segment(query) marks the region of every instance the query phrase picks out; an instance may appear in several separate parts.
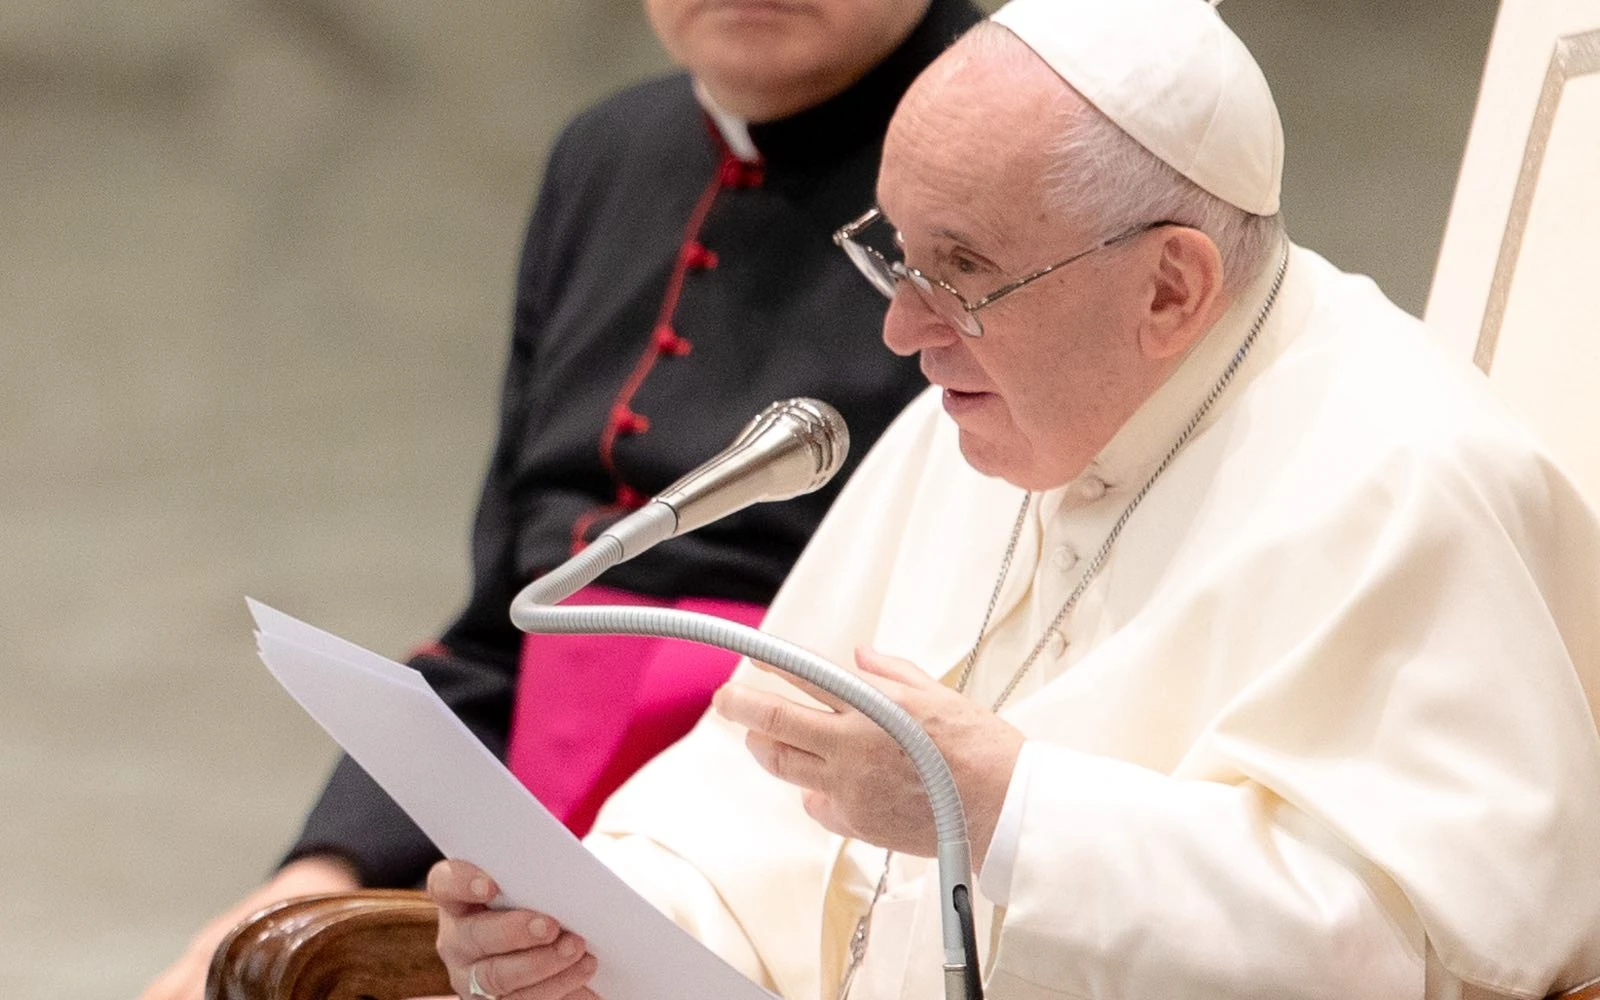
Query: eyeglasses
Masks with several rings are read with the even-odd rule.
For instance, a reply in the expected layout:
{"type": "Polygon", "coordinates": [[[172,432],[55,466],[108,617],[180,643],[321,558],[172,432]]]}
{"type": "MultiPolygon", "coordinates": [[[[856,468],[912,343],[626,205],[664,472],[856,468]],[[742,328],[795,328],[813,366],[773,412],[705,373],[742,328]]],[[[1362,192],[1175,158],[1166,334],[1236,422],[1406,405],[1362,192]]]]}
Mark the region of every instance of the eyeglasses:
{"type": "Polygon", "coordinates": [[[947,282],[908,265],[902,260],[891,260],[881,251],[862,241],[860,236],[874,224],[885,221],[880,208],[875,207],[834,233],[833,238],[867,279],[888,298],[893,298],[900,283],[905,281],[916,291],[923,303],[942,320],[965,336],[976,338],[983,336],[983,325],[975,313],[1004,297],[1061,268],[1093,253],[1159,227],[1180,224],[1167,221],[1158,221],[1137,226],[1108,238],[1089,248],[1009,283],[971,303],[956,289],[947,282]]]}

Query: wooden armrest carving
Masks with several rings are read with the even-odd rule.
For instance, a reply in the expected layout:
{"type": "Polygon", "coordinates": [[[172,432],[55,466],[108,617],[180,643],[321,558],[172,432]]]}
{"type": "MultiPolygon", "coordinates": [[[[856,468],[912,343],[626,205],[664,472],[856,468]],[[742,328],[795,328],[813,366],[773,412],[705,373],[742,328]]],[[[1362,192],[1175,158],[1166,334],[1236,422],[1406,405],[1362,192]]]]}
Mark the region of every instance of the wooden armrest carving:
{"type": "Polygon", "coordinates": [[[267,908],[246,919],[226,937],[214,955],[207,979],[206,1000],[388,1000],[454,994],[434,947],[438,921],[437,909],[421,891],[368,890],[359,892],[291,899],[267,908]]]}

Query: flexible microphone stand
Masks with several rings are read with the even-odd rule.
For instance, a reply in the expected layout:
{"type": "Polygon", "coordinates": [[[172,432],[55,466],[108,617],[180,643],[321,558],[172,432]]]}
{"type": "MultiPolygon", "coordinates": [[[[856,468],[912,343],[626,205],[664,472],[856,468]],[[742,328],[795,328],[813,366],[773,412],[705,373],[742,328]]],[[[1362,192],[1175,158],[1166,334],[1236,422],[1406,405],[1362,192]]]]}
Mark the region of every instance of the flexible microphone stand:
{"type": "MultiPolygon", "coordinates": [[[[524,632],[539,634],[620,634],[680,639],[739,653],[816,685],[856,709],[887,732],[906,752],[922,781],[932,809],[937,841],[946,1000],[982,1000],[981,972],[978,965],[971,893],[971,854],[963,808],[949,766],[929,736],[903,708],[852,673],[796,645],[754,629],[707,615],[670,609],[602,606],[560,607],[556,605],[616,565],[679,532],[679,514],[666,499],[698,473],[693,473],[601,536],[582,551],[520,592],[511,605],[511,621],[524,632]]],[[[749,427],[729,452],[751,436],[749,427]]]]}

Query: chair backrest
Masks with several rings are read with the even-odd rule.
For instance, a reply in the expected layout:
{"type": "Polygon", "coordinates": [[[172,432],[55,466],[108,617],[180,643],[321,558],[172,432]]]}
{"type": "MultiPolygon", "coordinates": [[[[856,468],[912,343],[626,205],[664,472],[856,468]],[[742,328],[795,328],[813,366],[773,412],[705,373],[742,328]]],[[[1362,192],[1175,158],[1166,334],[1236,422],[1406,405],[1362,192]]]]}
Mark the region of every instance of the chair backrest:
{"type": "Polygon", "coordinates": [[[1600,33],[1600,0],[1504,0],[1494,31],[1480,95],[1426,313],[1426,322],[1458,349],[1472,355],[1505,400],[1523,412],[1593,504],[1600,504],[1600,310],[1595,307],[1595,283],[1600,277],[1600,33]]]}

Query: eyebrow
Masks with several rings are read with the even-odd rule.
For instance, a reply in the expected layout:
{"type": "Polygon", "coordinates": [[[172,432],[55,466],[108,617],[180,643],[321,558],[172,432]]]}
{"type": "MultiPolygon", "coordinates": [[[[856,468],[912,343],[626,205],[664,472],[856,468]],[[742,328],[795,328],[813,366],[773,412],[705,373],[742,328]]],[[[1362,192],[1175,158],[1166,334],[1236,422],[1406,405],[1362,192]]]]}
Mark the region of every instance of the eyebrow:
{"type": "MultiPolygon", "coordinates": [[[[934,229],[931,235],[956,243],[975,248],[980,243],[967,233],[947,228],[934,229]]],[[[882,221],[898,234],[902,231],[880,206],[879,211],[882,221]]]]}
{"type": "MultiPolygon", "coordinates": [[[[941,226],[931,232],[934,237],[967,247],[987,262],[996,271],[1004,270],[993,258],[991,250],[980,249],[981,242],[968,233],[941,226]]],[[[898,237],[902,231],[879,205],[878,209],[881,219],[898,237]]]]}
{"type": "Polygon", "coordinates": [[[956,243],[974,247],[979,241],[975,240],[971,235],[958,231],[946,228],[941,228],[934,231],[934,235],[956,243]]]}
{"type": "MultiPolygon", "coordinates": [[[[971,236],[962,232],[946,228],[940,228],[933,231],[932,235],[936,237],[946,239],[952,242],[970,245],[975,243],[971,236]]],[[[880,205],[878,209],[882,220],[886,224],[897,233],[901,232],[900,228],[880,205]]]]}

